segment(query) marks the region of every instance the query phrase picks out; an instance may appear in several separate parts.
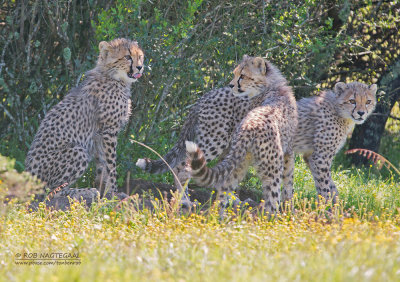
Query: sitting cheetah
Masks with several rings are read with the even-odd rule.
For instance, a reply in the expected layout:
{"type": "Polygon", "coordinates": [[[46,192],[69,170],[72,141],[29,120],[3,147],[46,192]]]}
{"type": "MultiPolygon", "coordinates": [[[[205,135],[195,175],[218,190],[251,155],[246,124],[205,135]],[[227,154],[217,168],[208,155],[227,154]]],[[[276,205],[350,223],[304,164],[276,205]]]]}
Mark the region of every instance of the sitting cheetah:
{"type": "Polygon", "coordinates": [[[332,195],[334,203],[338,193],[337,189],[331,177],[330,171],[333,158],[336,154],[343,146],[346,140],[347,135],[351,132],[356,124],[362,124],[371,114],[375,110],[377,85],[373,84],[369,86],[365,84],[357,82],[353,82],[346,84],[342,82],[338,82],[335,86],[333,91],[328,90],[323,92],[318,96],[302,99],[297,103],[299,124],[294,139],[294,149],[295,153],[301,153],[312,173],[318,194],[327,199],[332,195]]]}
{"type": "MultiPolygon", "coordinates": [[[[235,76],[230,86],[233,91],[227,89],[211,92],[198,102],[185,125],[180,140],[188,136],[192,141],[195,134],[199,139],[199,148],[206,148],[205,156],[201,153],[202,161],[206,162],[221,154],[232,143],[224,160],[212,169],[208,169],[203,165],[197,167],[196,162],[192,162],[193,176],[198,183],[202,185],[212,184],[221,190],[218,197],[222,199],[243,177],[249,164],[253,163],[262,179],[264,190],[265,206],[267,211],[274,212],[279,201],[280,187],[283,170],[287,176],[284,180],[284,186],[294,182],[291,180],[294,164],[294,159],[291,144],[291,140],[295,130],[297,121],[296,103],[291,89],[275,66],[262,58],[245,56],[240,64],[234,71],[235,76]],[[286,162],[285,169],[283,164],[284,158],[286,162]]],[[[178,143],[170,154],[172,158],[167,160],[175,165],[182,160],[181,167],[185,164],[185,154],[179,155],[179,151],[184,150],[178,143]]],[[[145,169],[151,170],[152,165],[159,162],[141,159],[137,164],[145,169]]],[[[190,143],[194,152],[201,152],[194,143],[190,143]]]]}
{"type": "MultiPolygon", "coordinates": [[[[80,85],[69,92],[64,99],[52,108],[43,119],[26,158],[26,170],[45,182],[47,190],[51,191],[64,184],[72,185],[84,173],[93,158],[96,163],[96,187],[102,191],[107,191],[112,194],[117,191],[116,180],[116,155],[117,135],[129,119],[131,109],[130,92],[131,84],[141,77],[143,70],[143,64],[144,54],[137,42],[121,38],[108,42],[100,42],[99,47],[100,52],[95,68],[87,72],[84,80],[80,85]]],[[[67,187],[56,195],[78,198],[80,193],[84,193],[86,189],[74,189],[67,187]]],[[[97,195],[96,188],[89,191],[97,195]]]]}

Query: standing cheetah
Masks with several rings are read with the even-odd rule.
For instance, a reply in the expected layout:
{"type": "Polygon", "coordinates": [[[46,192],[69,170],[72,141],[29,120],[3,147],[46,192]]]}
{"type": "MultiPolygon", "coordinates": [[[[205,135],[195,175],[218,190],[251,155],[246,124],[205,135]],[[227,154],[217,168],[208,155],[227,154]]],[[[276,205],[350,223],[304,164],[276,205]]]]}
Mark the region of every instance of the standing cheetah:
{"type": "MultiPolygon", "coordinates": [[[[332,195],[338,195],[337,189],[331,177],[330,170],[333,158],[344,144],[347,136],[352,130],[355,124],[363,123],[371,114],[375,107],[377,86],[354,82],[347,84],[338,82],[333,90],[326,90],[319,96],[304,98],[297,102],[299,125],[294,138],[294,149],[295,153],[303,154],[305,160],[312,172],[318,194],[326,198],[332,195]]],[[[207,163],[216,158],[223,158],[231,141],[231,137],[234,130],[247,113],[259,105],[260,95],[248,100],[244,100],[235,96],[229,87],[210,91],[197,101],[183,127],[177,143],[164,157],[171,166],[178,172],[183,183],[190,177],[190,170],[184,169],[186,157],[184,148],[185,140],[195,141],[203,152],[207,163]]],[[[160,160],[139,159],[137,165],[148,172],[155,173],[162,173],[168,170],[165,164],[160,160]]],[[[282,190],[282,201],[290,199],[293,192],[287,189],[282,190]]],[[[292,187],[292,183],[285,187],[292,187]]]]}
{"type": "MultiPolygon", "coordinates": [[[[331,177],[330,171],[333,158],[336,154],[343,146],[349,133],[353,130],[355,124],[362,124],[370,116],[374,109],[376,104],[376,96],[377,86],[374,84],[369,86],[360,82],[344,83],[340,82],[335,85],[334,91],[328,90],[323,92],[318,96],[308,98],[304,98],[297,102],[298,118],[298,126],[294,138],[293,148],[295,153],[303,154],[305,160],[312,173],[318,194],[326,199],[332,198],[334,203],[338,194],[337,189],[331,177]]],[[[204,175],[203,177],[207,179],[212,177],[212,170],[210,170],[209,175],[205,176],[207,168],[204,168],[206,160],[202,157],[202,152],[189,143],[188,148],[192,166],[197,169],[193,173],[199,175],[204,175]],[[204,171],[200,173],[198,171],[200,167],[204,171]]],[[[291,199],[293,194],[293,182],[283,186],[282,197],[282,202],[291,199]]],[[[207,186],[211,183],[203,183],[207,186]]],[[[287,181],[292,181],[290,177],[287,181]]]]}
{"type": "Polygon", "coordinates": [[[362,124],[371,114],[374,110],[376,103],[376,97],[377,85],[373,84],[369,86],[365,84],[357,82],[352,82],[347,84],[340,82],[335,85],[334,91],[323,91],[319,96],[301,99],[298,103],[299,124],[294,139],[294,149],[295,153],[301,153],[312,173],[318,194],[327,199],[333,196],[334,203],[338,192],[336,187],[332,179],[330,170],[333,158],[336,154],[343,146],[346,140],[347,135],[351,132],[356,124],[362,124]]]}
{"type": "MultiPolygon", "coordinates": [[[[43,119],[26,158],[26,170],[46,183],[46,188],[51,191],[65,183],[72,185],[86,170],[90,161],[94,158],[96,165],[96,187],[102,191],[107,191],[112,194],[117,191],[116,180],[116,155],[117,135],[127,122],[131,112],[130,88],[132,83],[142,76],[144,54],[137,42],[121,38],[108,42],[100,42],[99,47],[100,52],[95,68],[87,72],[84,80],[80,85],[69,92],[64,99],[52,108],[43,119]]],[[[79,189],[65,188],[58,195],[77,198],[87,189],[79,189]]],[[[89,191],[97,194],[96,188],[89,191]]]]}
{"type": "MultiPolygon", "coordinates": [[[[194,159],[191,165],[193,178],[201,185],[212,185],[219,190],[219,199],[224,200],[231,190],[236,187],[246,172],[249,165],[253,164],[262,180],[264,191],[265,207],[268,212],[275,212],[280,199],[280,185],[284,174],[284,185],[290,185],[293,174],[294,160],[292,145],[292,140],[297,124],[296,102],[291,89],[275,66],[263,58],[245,56],[240,64],[234,71],[234,78],[230,85],[233,91],[224,94],[228,97],[232,94],[241,100],[231,99],[224,100],[225,96],[219,96],[221,105],[211,112],[206,108],[200,107],[206,104],[207,100],[198,103],[195,109],[202,114],[201,110],[208,111],[207,115],[202,115],[208,123],[198,123],[200,129],[202,141],[198,146],[194,143],[187,141],[190,157],[194,159]],[[228,147],[225,158],[214,167],[210,169],[205,166],[207,159],[211,159],[228,147]],[[235,111],[240,108],[242,100],[248,111],[240,112],[242,119],[236,120],[235,111]],[[200,150],[203,146],[208,148],[206,155],[200,150]],[[222,132],[228,140],[219,139],[222,132]],[[210,133],[215,136],[210,140],[206,135],[210,133]],[[228,104],[231,100],[239,104],[228,104]],[[248,102],[253,103],[249,108],[248,102]],[[228,128],[228,133],[223,129],[228,128]]],[[[139,161],[138,165],[149,163],[152,161],[139,161]]]]}
{"type": "MultiPolygon", "coordinates": [[[[254,95],[254,93],[244,93],[244,95],[235,95],[230,87],[219,88],[212,90],[199,99],[192,108],[186,121],[180,133],[179,140],[171,150],[163,157],[175,171],[181,183],[185,183],[191,176],[190,169],[187,165],[186,160],[186,155],[185,140],[194,141],[204,153],[207,162],[209,162],[217,157],[224,155],[227,151],[234,132],[243,119],[249,112],[263,103],[267,96],[267,91],[258,95],[254,95]]],[[[266,72],[262,87],[266,89],[272,88],[276,85],[285,85],[286,81],[274,65],[265,59],[266,72]]],[[[153,160],[145,158],[137,161],[136,165],[147,172],[154,173],[164,173],[168,171],[168,167],[161,159],[153,160]]],[[[251,57],[244,55],[243,60],[245,61],[251,57]]]]}
{"type": "Polygon", "coordinates": [[[251,110],[241,122],[234,133],[228,154],[212,168],[208,168],[204,154],[194,142],[185,142],[192,171],[192,178],[199,184],[203,186],[212,186],[218,190],[217,196],[220,201],[225,201],[233,188],[237,187],[245,175],[250,165],[254,166],[262,182],[264,206],[267,213],[275,213],[280,203],[280,194],[282,179],[284,188],[291,191],[292,187],[285,187],[293,183],[294,157],[292,143],[297,124],[297,106],[291,87],[287,86],[285,79],[281,79],[281,83],[267,84],[266,73],[269,69],[263,58],[246,58],[234,71],[234,78],[231,83],[234,95],[243,97],[264,96],[261,105],[251,110]]]}

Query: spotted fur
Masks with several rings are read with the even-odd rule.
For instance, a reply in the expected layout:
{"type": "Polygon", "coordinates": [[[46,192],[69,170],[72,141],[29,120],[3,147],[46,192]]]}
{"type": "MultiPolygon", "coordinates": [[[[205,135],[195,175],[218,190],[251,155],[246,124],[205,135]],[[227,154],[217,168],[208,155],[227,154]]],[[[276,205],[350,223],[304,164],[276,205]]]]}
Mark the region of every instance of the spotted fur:
{"type": "MultiPolygon", "coordinates": [[[[250,165],[254,166],[262,182],[264,206],[267,212],[274,213],[279,205],[282,180],[284,186],[292,185],[293,179],[294,157],[292,143],[297,124],[297,117],[296,102],[291,88],[287,85],[286,81],[282,76],[273,83],[267,83],[266,74],[272,65],[261,58],[247,57],[234,71],[235,76],[231,83],[235,96],[254,97],[259,96],[263,97],[261,104],[249,112],[240,123],[233,134],[231,143],[226,156],[211,169],[206,166],[206,158],[203,152],[195,145],[187,143],[188,156],[192,170],[192,177],[200,186],[212,186],[218,190],[218,199],[224,202],[231,191],[236,188],[245,175],[250,165]]],[[[292,190],[292,187],[285,187],[286,190],[292,190]]]]}
{"type": "MultiPolygon", "coordinates": [[[[344,144],[348,135],[353,129],[355,124],[362,124],[372,113],[376,105],[376,96],[377,86],[374,84],[369,86],[365,84],[357,82],[347,83],[337,83],[333,91],[327,90],[321,93],[321,95],[308,98],[304,98],[297,102],[298,116],[298,127],[295,134],[293,146],[295,153],[302,154],[306,162],[312,173],[318,194],[327,199],[338,194],[337,189],[331,177],[330,169],[334,157],[344,144]]],[[[197,147],[189,144],[188,151],[196,153],[191,156],[193,167],[202,168],[208,160],[202,156],[202,150],[197,151],[197,147]]],[[[282,201],[289,200],[292,196],[293,192],[290,188],[294,186],[290,178],[286,178],[290,183],[283,185],[282,196],[282,201]]],[[[285,159],[285,162],[290,162],[290,159],[285,159]]],[[[288,176],[292,172],[288,169],[288,176]]],[[[335,196],[332,200],[335,202],[335,196]]]]}
{"type": "Polygon", "coordinates": [[[351,133],[355,125],[363,123],[371,115],[375,108],[377,86],[373,84],[369,86],[365,84],[357,82],[352,82],[347,84],[340,82],[335,85],[334,91],[328,90],[323,92],[318,96],[301,99],[298,103],[299,123],[294,140],[294,149],[296,153],[301,153],[312,173],[318,194],[327,199],[333,196],[338,196],[338,191],[331,177],[331,166],[333,159],[336,154],[343,146],[349,133],[351,133]]]}
{"type": "MultiPolygon", "coordinates": [[[[117,191],[116,180],[116,155],[117,135],[127,122],[129,118],[131,109],[130,92],[131,84],[139,78],[143,71],[143,52],[136,42],[121,38],[108,42],[100,42],[99,47],[100,52],[96,67],[85,74],[85,80],[77,87],[71,90],[62,101],[57,104],[46,114],[32,143],[26,159],[26,170],[30,172],[46,183],[46,187],[50,191],[66,183],[70,186],[84,173],[93,158],[96,163],[96,186],[102,191],[106,190],[112,193],[117,191]]],[[[85,189],[73,189],[68,187],[63,189],[57,195],[69,195],[74,198],[85,189]]]]}
{"type": "MultiPolygon", "coordinates": [[[[191,109],[188,117],[181,130],[178,142],[173,147],[167,154],[163,157],[174,170],[182,184],[191,177],[190,171],[190,167],[187,167],[186,158],[185,140],[194,141],[204,153],[206,161],[209,162],[217,157],[221,157],[227,152],[231,139],[236,128],[247,114],[253,109],[261,105],[265,98],[265,95],[250,96],[242,95],[235,95],[232,89],[233,85],[226,87],[212,90],[199,99],[191,109]]],[[[263,63],[266,69],[265,79],[264,83],[266,88],[271,87],[276,84],[285,83],[285,80],[275,66],[265,59],[263,63]]],[[[137,160],[137,166],[149,173],[164,173],[168,171],[168,168],[162,160],[153,160],[145,158],[137,160]]],[[[244,59],[249,58],[245,54],[244,59]]]]}

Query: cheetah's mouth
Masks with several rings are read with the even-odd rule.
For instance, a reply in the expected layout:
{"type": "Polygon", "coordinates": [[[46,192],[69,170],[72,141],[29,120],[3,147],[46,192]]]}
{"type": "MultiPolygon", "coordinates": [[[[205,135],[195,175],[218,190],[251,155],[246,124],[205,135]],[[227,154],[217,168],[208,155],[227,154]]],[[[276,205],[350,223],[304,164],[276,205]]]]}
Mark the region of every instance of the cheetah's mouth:
{"type": "Polygon", "coordinates": [[[130,68],[130,69],[128,73],[127,74],[128,77],[134,79],[139,79],[142,75],[142,73],[138,72],[140,73],[134,73],[133,68],[131,63],[130,68]]]}
{"type": "Polygon", "coordinates": [[[364,118],[355,118],[352,116],[354,121],[358,124],[362,124],[365,120],[364,118]]]}
{"type": "Polygon", "coordinates": [[[139,79],[142,75],[143,74],[139,73],[134,74],[133,72],[129,72],[128,74],[127,72],[128,77],[135,79],[139,79]]]}

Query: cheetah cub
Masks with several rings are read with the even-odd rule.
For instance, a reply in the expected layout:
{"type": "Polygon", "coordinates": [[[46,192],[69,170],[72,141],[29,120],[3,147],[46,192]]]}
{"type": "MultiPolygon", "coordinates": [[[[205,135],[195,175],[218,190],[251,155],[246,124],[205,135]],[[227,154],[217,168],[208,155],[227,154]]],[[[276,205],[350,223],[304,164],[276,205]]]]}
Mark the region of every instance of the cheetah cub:
{"type": "Polygon", "coordinates": [[[297,125],[297,111],[296,102],[291,88],[283,77],[270,63],[259,57],[253,58],[248,56],[234,71],[234,77],[231,83],[233,94],[239,97],[253,97],[258,96],[263,97],[259,106],[251,110],[240,123],[233,134],[231,143],[227,155],[212,168],[208,168],[205,154],[194,142],[186,142],[186,147],[192,170],[192,177],[200,186],[212,186],[218,190],[217,197],[221,202],[225,202],[232,189],[237,187],[239,183],[244,177],[250,165],[254,166],[262,182],[264,206],[265,210],[270,213],[275,213],[280,203],[280,194],[282,179],[285,189],[291,190],[292,181],[294,165],[293,144],[293,138],[297,125]],[[279,80],[271,82],[266,75],[271,68],[274,68],[275,76],[281,76],[279,80]]]}
{"type": "Polygon", "coordinates": [[[334,201],[338,193],[337,189],[331,177],[330,169],[333,159],[336,154],[343,146],[346,140],[347,135],[351,132],[356,124],[362,124],[371,114],[375,110],[377,85],[373,84],[369,86],[365,84],[357,82],[353,82],[346,84],[342,82],[338,82],[334,87],[334,91],[328,90],[323,92],[318,96],[301,99],[298,103],[299,124],[294,139],[294,149],[295,153],[301,153],[312,173],[318,194],[327,199],[333,196],[334,201]]]}
{"type": "MultiPolygon", "coordinates": [[[[181,183],[185,183],[191,176],[190,168],[187,164],[185,142],[187,140],[196,142],[200,149],[204,152],[206,161],[209,162],[218,157],[222,158],[227,152],[233,135],[236,129],[246,115],[252,110],[261,105],[269,96],[269,91],[275,91],[276,85],[285,86],[286,81],[277,68],[267,60],[261,60],[259,57],[258,62],[263,63],[263,70],[264,74],[260,75],[261,80],[254,80],[254,86],[252,92],[243,92],[242,87],[242,82],[247,83],[252,78],[244,73],[237,80],[238,86],[232,85],[222,88],[212,90],[200,98],[191,109],[180,133],[179,140],[167,154],[163,157],[174,170],[178,177],[181,183]],[[234,94],[232,87],[236,89],[234,94]]],[[[145,158],[137,161],[136,165],[147,172],[152,173],[164,173],[168,171],[168,167],[161,159],[153,160],[145,158]]],[[[242,62],[247,62],[254,61],[254,59],[244,54],[242,62]]]]}
{"type": "MultiPolygon", "coordinates": [[[[117,191],[116,180],[116,155],[117,135],[129,119],[131,108],[130,92],[131,84],[141,77],[143,70],[143,64],[144,54],[137,42],[122,38],[108,42],[100,42],[99,47],[100,52],[95,68],[87,72],[84,80],[80,85],[69,92],[64,99],[52,108],[43,119],[26,158],[26,170],[46,183],[46,188],[51,191],[65,183],[72,185],[86,170],[90,161],[94,158],[96,165],[96,187],[101,190],[112,194],[117,191]]],[[[63,196],[69,195],[74,198],[79,198],[82,193],[90,192],[97,196],[97,189],[74,189],[68,187],[56,194],[63,196]]]]}

